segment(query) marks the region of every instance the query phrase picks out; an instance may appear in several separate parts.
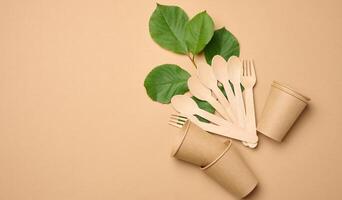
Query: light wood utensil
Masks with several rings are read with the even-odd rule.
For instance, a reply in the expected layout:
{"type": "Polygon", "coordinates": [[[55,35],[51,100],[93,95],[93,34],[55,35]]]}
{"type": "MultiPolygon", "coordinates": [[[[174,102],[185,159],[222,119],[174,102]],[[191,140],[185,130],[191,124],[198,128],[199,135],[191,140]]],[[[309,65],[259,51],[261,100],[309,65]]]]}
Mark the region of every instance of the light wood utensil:
{"type": "Polygon", "coordinates": [[[186,123],[189,120],[186,117],[178,115],[172,114],[169,119],[168,124],[174,126],[178,128],[182,128],[186,123]]]}
{"type": "Polygon", "coordinates": [[[190,91],[191,94],[201,100],[207,101],[207,102],[213,106],[218,113],[226,119],[230,121],[229,115],[228,114],[224,108],[211,94],[211,90],[204,86],[196,76],[191,76],[188,80],[188,87],[190,91]]]}
{"type": "Polygon", "coordinates": [[[229,76],[227,68],[227,63],[224,59],[224,58],[218,55],[215,55],[212,61],[212,65],[214,73],[216,78],[223,86],[225,91],[228,98],[228,100],[236,117],[238,114],[236,103],[235,97],[232,89],[229,83],[229,76]]]}
{"type": "Polygon", "coordinates": [[[210,65],[202,64],[198,64],[197,70],[198,72],[198,76],[201,82],[207,87],[212,90],[215,95],[218,99],[218,100],[222,105],[225,109],[229,116],[231,121],[235,123],[236,121],[235,117],[234,117],[230,103],[228,101],[220,90],[217,85],[217,80],[213,71],[212,67],[208,66],[210,65]]]}
{"type": "Polygon", "coordinates": [[[229,76],[227,68],[227,62],[221,56],[215,55],[212,61],[212,65],[214,73],[216,78],[223,86],[228,98],[229,103],[230,101],[231,106],[233,106],[233,101],[235,98],[234,94],[229,83],[229,76]]]}
{"type": "Polygon", "coordinates": [[[240,127],[243,128],[245,127],[245,111],[243,99],[240,84],[241,81],[242,63],[239,58],[235,56],[231,56],[228,61],[227,64],[227,68],[230,79],[234,87],[235,99],[237,115],[238,122],[240,127]]]}
{"type": "MultiPolygon", "coordinates": [[[[246,114],[246,129],[252,134],[257,135],[256,130],[255,110],[253,88],[256,83],[256,77],[254,65],[253,61],[248,60],[244,60],[243,63],[243,69],[241,75],[241,83],[245,89],[243,93],[245,102],[246,114]]],[[[253,144],[248,144],[249,146],[253,148],[257,146],[257,143],[253,144]]]]}
{"type": "MultiPolygon", "coordinates": [[[[203,129],[210,132],[235,139],[248,142],[253,143],[257,142],[258,138],[254,135],[250,134],[243,129],[217,116],[198,108],[197,104],[189,97],[184,95],[177,95],[172,98],[171,103],[174,108],[182,115],[186,117],[194,123],[203,129]],[[206,119],[214,124],[202,122],[197,119],[195,116],[196,115],[206,119]]],[[[176,127],[181,122],[177,122],[170,120],[170,123],[176,123],[176,127]]]]}
{"type": "Polygon", "coordinates": [[[196,103],[191,97],[184,95],[176,95],[171,99],[171,103],[174,108],[183,115],[187,117],[191,115],[197,115],[202,117],[215,124],[220,125],[231,125],[231,123],[225,120],[224,119],[213,114],[203,110],[198,107],[196,103]]]}
{"type": "Polygon", "coordinates": [[[200,121],[197,117],[193,116],[194,115],[182,116],[183,114],[181,115],[171,115],[171,116],[168,123],[169,124],[178,128],[181,128],[188,122],[183,120],[188,118],[188,119],[202,129],[211,133],[238,140],[245,142],[253,143],[257,143],[258,138],[250,134],[244,130],[234,125],[231,127],[222,126],[204,122],[200,121]]]}

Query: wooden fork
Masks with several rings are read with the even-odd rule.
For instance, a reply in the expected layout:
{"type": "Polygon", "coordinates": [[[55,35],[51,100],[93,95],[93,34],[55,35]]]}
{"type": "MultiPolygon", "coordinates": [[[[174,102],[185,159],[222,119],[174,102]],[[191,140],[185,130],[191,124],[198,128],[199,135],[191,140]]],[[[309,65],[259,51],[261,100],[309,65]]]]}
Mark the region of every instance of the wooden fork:
{"type": "MultiPolygon", "coordinates": [[[[244,89],[243,95],[245,100],[246,120],[246,128],[251,134],[255,134],[256,136],[256,127],[255,112],[254,101],[253,88],[256,83],[256,77],[254,65],[254,62],[250,60],[244,60],[243,63],[243,68],[241,76],[241,84],[243,85],[244,89]]],[[[248,144],[250,147],[255,145],[256,146],[258,144],[252,144],[248,144]]]]}
{"type": "Polygon", "coordinates": [[[172,114],[171,115],[169,119],[168,124],[174,126],[178,128],[182,128],[186,123],[188,119],[186,117],[178,115],[172,114]]]}

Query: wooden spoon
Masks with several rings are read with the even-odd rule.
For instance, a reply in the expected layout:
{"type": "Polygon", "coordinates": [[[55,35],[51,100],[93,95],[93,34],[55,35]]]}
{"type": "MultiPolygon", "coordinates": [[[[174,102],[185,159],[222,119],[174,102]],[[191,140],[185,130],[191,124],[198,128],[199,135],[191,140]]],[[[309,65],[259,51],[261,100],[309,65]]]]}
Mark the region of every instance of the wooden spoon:
{"type": "Polygon", "coordinates": [[[231,123],[215,115],[203,110],[198,107],[196,103],[191,97],[184,95],[176,95],[171,99],[171,103],[174,108],[179,112],[182,114],[187,115],[196,115],[200,116],[209,121],[218,125],[224,125],[231,126],[231,123]]]}
{"type": "Polygon", "coordinates": [[[207,87],[212,90],[215,95],[218,99],[218,101],[222,104],[229,116],[232,122],[236,122],[235,118],[232,112],[231,106],[228,101],[220,90],[217,85],[217,80],[214,74],[213,69],[213,68],[208,65],[199,63],[197,68],[198,74],[198,76],[201,82],[207,87]]]}
{"type": "Polygon", "coordinates": [[[233,111],[236,117],[238,115],[238,111],[235,110],[237,109],[235,97],[232,89],[229,83],[229,76],[227,68],[227,63],[224,59],[224,58],[218,55],[214,56],[214,57],[212,61],[212,65],[214,73],[216,78],[223,86],[228,98],[228,102],[229,101],[233,111]]]}
{"type": "Polygon", "coordinates": [[[191,76],[188,80],[188,87],[190,91],[190,93],[199,99],[202,100],[206,101],[214,107],[218,113],[224,117],[225,119],[230,120],[229,117],[229,116],[222,105],[211,95],[211,91],[201,83],[199,79],[195,76],[191,76]]]}
{"type": "Polygon", "coordinates": [[[242,63],[239,58],[235,56],[231,56],[228,61],[227,66],[227,70],[231,81],[234,87],[235,98],[237,117],[240,127],[244,128],[245,126],[245,111],[243,99],[241,89],[240,83],[241,81],[242,63]]]}
{"type": "Polygon", "coordinates": [[[250,134],[244,130],[221,118],[217,116],[203,110],[199,108],[195,102],[191,97],[184,95],[176,95],[171,99],[171,103],[174,108],[182,115],[186,117],[191,121],[203,129],[210,132],[235,139],[247,142],[251,142],[254,143],[258,141],[258,138],[254,135],[250,134]],[[197,115],[215,124],[202,122],[197,119],[194,115],[197,115]]]}

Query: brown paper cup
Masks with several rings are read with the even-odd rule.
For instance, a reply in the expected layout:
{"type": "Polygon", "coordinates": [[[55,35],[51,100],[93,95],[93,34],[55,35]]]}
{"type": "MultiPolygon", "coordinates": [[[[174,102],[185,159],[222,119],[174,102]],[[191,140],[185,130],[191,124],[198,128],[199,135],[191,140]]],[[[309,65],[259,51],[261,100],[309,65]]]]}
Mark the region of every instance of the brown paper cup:
{"type": "Polygon", "coordinates": [[[310,100],[310,98],[306,97],[287,86],[278,82],[274,81],[271,87],[269,95],[265,104],[263,112],[257,126],[257,130],[267,136],[277,141],[281,142],[291,127],[300,115],[310,100]]]}
{"type": "Polygon", "coordinates": [[[221,136],[216,135],[208,133],[204,131],[193,123],[187,122],[183,127],[180,132],[177,136],[175,144],[172,151],[172,155],[176,158],[196,165],[202,167],[207,165],[215,159],[219,155],[223,152],[226,147],[225,141],[228,140],[221,136]]]}
{"type": "Polygon", "coordinates": [[[204,172],[208,175],[214,180],[238,198],[240,199],[246,196],[253,191],[256,186],[257,186],[258,182],[253,172],[249,168],[244,161],[238,152],[232,144],[231,140],[228,145],[224,151],[211,163],[203,168],[202,168],[204,172]]]}

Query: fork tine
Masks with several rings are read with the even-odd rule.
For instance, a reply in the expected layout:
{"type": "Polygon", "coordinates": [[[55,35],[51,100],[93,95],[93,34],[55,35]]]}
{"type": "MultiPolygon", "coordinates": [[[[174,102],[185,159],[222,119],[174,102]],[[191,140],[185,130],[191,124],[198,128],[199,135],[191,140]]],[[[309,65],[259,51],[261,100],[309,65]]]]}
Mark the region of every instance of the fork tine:
{"type": "Polygon", "coordinates": [[[251,62],[249,59],[247,62],[247,76],[250,76],[251,74],[251,62]]]}
{"type": "Polygon", "coordinates": [[[172,116],[171,114],[170,119],[180,120],[178,119],[180,118],[176,116],[172,116]]]}
{"type": "Polygon", "coordinates": [[[243,66],[242,64],[243,70],[242,68],[243,74],[244,77],[245,75],[245,58],[243,61],[243,66]]]}
{"type": "Polygon", "coordinates": [[[168,124],[174,126],[178,128],[182,128],[184,126],[173,122],[168,122],[168,124]]]}
{"type": "Polygon", "coordinates": [[[177,119],[171,118],[170,117],[169,122],[172,122],[183,125],[187,122],[185,121],[184,121],[177,119]]]}
{"type": "Polygon", "coordinates": [[[171,116],[178,117],[182,118],[187,119],[187,117],[177,114],[171,114],[171,116]]]}
{"type": "Polygon", "coordinates": [[[171,114],[170,118],[169,119],[168,124],[174,126],[178,128],[182,128],[185,124],[187,122],[187,118],[183,116],[174,114],[171,114]]]}
{"type": "Polygon", "coordinates": [[[251,76],[255,77],[255,73],[254,60],[252,60],[251,63],[251,76]]]}
{"type": "Polygon", "coordinates": [[[246,76],[250,76],[249,65],[250,64],[248,59],[247,61],[246,59],[246,76]]]}
{"type": "Polygon", "coordinates": [[[244,58],[243,63],[243,76],[246,76],[246,60],[244,58]]]}
{"type": "Polygon", "coordinates": [[[185,121],[183,122],[187,121],[187,118],[183,116],[179,115],[172,114],[170,117],[172,119],[178,119],[176,120],[185,121]]]}
{"type": "Polygon", "coordinates": [[[243,77],[244,75],[244,60],[242,60],[242,70],[240,70],[240,77],[243,77]]]}

